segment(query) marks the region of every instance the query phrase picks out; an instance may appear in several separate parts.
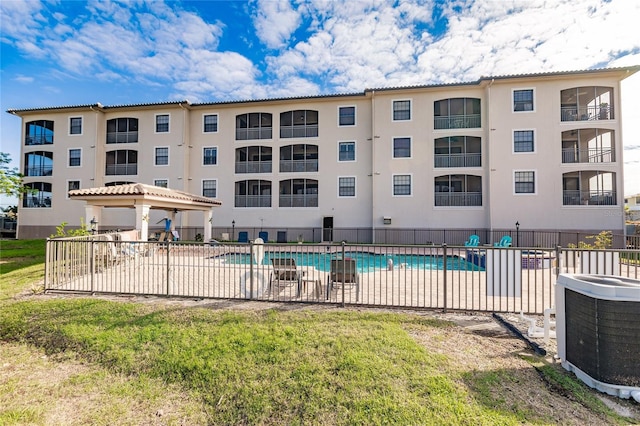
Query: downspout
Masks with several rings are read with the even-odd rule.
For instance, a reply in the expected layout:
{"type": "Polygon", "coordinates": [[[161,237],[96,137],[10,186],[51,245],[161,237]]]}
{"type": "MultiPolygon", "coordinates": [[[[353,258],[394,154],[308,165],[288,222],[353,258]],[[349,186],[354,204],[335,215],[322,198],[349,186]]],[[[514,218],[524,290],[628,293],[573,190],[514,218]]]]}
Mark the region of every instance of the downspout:
{"type": "Polygon", "coordinates": [[[371,95],[371,154],[372,158],[371,163],[371,185],[372,207],[371,211],[372,215],[371,219],[372,229],[372,243],[375,244],[376,242],[376,227],[375,223],[376,213],[376,207],[375,200],[376,196],[375,179],[376,171],[375,164],[375,133],[376,135],[375,126],[375,90],[371,90],[371,95]]]}
{"type": "MultiPolygon", "coordinates": [[[[188,129],[190,124],[188,121],[188,109],[183,104],[190,105],[190,101],[186,100],[183,102],[179,102],[178,104],[182,110],[183,116],[182,127],[183,125],[182,135],[182,139],[179,146],[182,145],[184,151],[183,164],[182,168],[183,170],[182,174],[183,178],[183,191],[190,193],[190,183],[192,178],[189,166],[190,162],[190,155],[192,146],[190,142],[188,129]]],[[[180,228],[184,226],[189,226],[189,216],[186,210],[183,210],[180,216],[181,221],[180,228]]],[[[205,221],[208,219],[204,213],[205,221]]],[[[175,227],[175,217],[173,223],[175,227]]]]}
{"type": "Polygon", "coordinates": [[[493,156],[490,149],[491,132],[495,131],[491,123],[491,116],[490,112],[491,104],[491,87],[495,80],[492,78],[487,88],[487,106],[486,110],[488,127],[487,138],[485,145],[488,158],[489,166],[487,177],[487,197],[484,197],[486,203],[488,200],[488,223],[490,232],[493,231],[492,211],[494,203],[491,201],[492,175],[494,171],[493,162],[493,156]]]}

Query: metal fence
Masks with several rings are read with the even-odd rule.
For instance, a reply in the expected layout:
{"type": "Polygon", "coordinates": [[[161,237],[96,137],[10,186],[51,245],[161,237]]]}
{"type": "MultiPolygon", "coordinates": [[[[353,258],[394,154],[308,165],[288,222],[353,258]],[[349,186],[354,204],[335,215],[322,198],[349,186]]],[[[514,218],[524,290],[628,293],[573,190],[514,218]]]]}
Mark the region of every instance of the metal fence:
{"type": "Polygon", "coordinates": [[[473,247],[438,245],[393,246],[385,245],[255,244],[209,244],[203,243],[127,241],[118,234],[104,234],[91,237],[49,239],[47,243],[45,290],[90,293],[107,293],[199,298],[243,299],[285,302],[347,304],[387,307],[498,312],[519,312],[541,314],[554,305],[554,286],[558,272],[567,272],[621,275],[636,279],[640,277],[640,250],[608,250],[513,248],[487,246],[473,247]]]}

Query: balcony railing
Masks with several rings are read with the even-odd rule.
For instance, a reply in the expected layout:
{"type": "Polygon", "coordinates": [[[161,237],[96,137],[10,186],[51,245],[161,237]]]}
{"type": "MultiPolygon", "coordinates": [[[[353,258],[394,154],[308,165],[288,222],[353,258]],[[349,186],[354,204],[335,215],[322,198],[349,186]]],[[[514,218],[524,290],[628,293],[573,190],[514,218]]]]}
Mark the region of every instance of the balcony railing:
{"type": "Polygon", "coordinates": [[[450,192],[446,193],[435,193],[435,206],[449,206],[453,207],[458,206],[482,206],[482,192],[450,192]]]}
{"type": "Polygon", "coordinates": [[[236,140],[247,140],[268,139],[272,139],[272,127],[264,127],[262,128],[236,128],[236,140]]]}
{"type": "Polygon", "coordinates": [[[318,194],[308,194],[298,195],[286,194],[279,196],[279,207],[318,207],[318,194]]]}
{"type": "Polygon", "coordinates": [[[593,191],[585,190],[587,191],[573,190],[565,190],[563,193],[563,205],[617,205],[617,200],[616,191],[593,191]]]}
{"type": "Polygon", "coordinates": [[[564,148],[562,151],[562,163],[608,163],[615,162],[615,151],[611,148],[602,149],[600,148],[592,148],[576,150],[572,148],[564,148]]]}
{"type": "Polygon", "coordinates": [[[137,175],[137,163],[135,164],[106,164],[106,175],[137,175]]]}
{"type": "Polygon", "coordinates": [[[434,164],[436,168],[450,167],[481,167],[481,153],[473,153],[471,154],[435,154],[434,160],[434,164]]]}
{"type": "Polygon", "coordinates": [[[53,166],[34,166],[30,167],[25,168],[25,176],[30,176],[28,177],[35,176],[52,176],[52,172],[53,166]]]}
{"type": "Polygon", "coordinates": [[[235,195],[235,207],[271,207],[271,195],[235,195]]]}
{"type": "Polygon", "coordinates": [[[138,143],[138,131],[132,131],[130,132],[107,132],[107,137],[106,144],[121,143],[138,143]]]}
{"type": "Polygon", "coordinates": [[[612,106],[601,106],[597,107],[589,106],[565,106],[561,107],[561,121],[580,121],[603,120],[609,120],[614,118],[614,112],[612,106]]]}
{"type": "Polygon", "coordinates": [[[25,145],[40,145],[53,144],[53,135],[46,135],[44,136],[27,136],[25,140],[25,145]]]}
{"type": "Polygon", "coordinates": [[[318,125],[308,125],[304,126],[280,126],[280,138],[293,138],[318,137],[318,125]]]}
{"type": "Polygon", "coordinates": [[[242,173],[272,173],[272,161],[242,161],[235,163],[235,173],[241,174],[242,173]]]}
{"type": "Polygon", "coordinates": [[[466,115],[462,115],[442,116],[434,117],[434,129],[448,129],[471,128],[481,128],[481,114],[468,114],[466,115]]]}
{"type": "Polygon", "coordinates": [[[312,160],[280,160],[280,172],[318,172],[318,159],[312,160]]]}

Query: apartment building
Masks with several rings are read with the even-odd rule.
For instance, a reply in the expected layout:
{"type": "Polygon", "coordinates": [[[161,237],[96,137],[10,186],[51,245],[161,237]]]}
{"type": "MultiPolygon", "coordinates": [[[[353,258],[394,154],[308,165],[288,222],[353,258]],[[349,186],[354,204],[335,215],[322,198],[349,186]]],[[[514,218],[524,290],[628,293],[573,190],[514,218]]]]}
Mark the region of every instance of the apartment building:
{"type": "MultiPolygon", "coordinates": [[[[70,200],[67,191],[136,182],[165,187],[216,199],[223,204],[215,209],[211,227],[319,228],[406,229],[508,229],[518,222],[523,229],[597,231],[605,229],[623,233],[624,215],[620,82],[640,69],[636,67],[485,77],[473,82],[364,90],[360,93],[234,102],[191,103],[187,101],[146,104],[104,106],[100,104],[8,110],[22,119],[21,167],[26,185],[38,191],[21,199],[18,238],[46,238],[62,221],[77,227],[85,213],[84,201],[70,200]]],[[[100,223],[102,229],[135,228],[135,214],[131,209],[103,208],[100,223]]],[[[203,226],[203,212],[180,212],[180,227],[203,226]]],[[[150,222],[163,218],[163,211],[152,212],[150,222]]]]}

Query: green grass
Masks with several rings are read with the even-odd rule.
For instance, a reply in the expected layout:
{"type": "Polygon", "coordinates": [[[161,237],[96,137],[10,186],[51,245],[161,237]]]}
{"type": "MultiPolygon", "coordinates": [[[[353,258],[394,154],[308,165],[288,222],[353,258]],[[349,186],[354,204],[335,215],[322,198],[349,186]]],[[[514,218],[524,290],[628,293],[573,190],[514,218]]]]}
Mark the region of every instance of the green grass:
{"type": "MultiPolygon", "coordinates": [[[[1,251],[3,263],[0,297],[0,357],[11,372],[23,365],[24,375],[0,380],[0,424],[48,424],[51,408],[69,403],[69,418],[77,418],[76,424],[155,424],[154,406],[173,406],[173,411],[161,419],[164,424],[441,424],[470,425],[549,424],[555,421],[540,414],[524,401],[513,402],[507,394],[496,396],[496,386],[518,386],[519,372],[496,370],[480,374],[462,370],[445,355],[429,351],[411,336],[415,332],[436,334],[453,324],[416,315],[343,310],[218,310],[177,305],[144,304],[89,298],[12,298],[42,276],[43,264],[29,263],[43,255],[43,241],[3,243],[1,251]],[[48,387],[57,370],[69,370],[48,387]],[[8,277],[22,284],[8,284],[8,277]],[[46,379],[36,380],[38,370],[46,379]]],[[[572,376],[560,370],[535,367],[546,381],[612,423],[625,421],[597,402],[595,396],[572,376]]]]}
{"type": "Polygon", "coordinates": [[[39,284],[44,278],[45,244],[46,246],[46,240],[0,240],[0,301],[10,298],[23,291],[32,287],[36,290],[39,284]]]}

